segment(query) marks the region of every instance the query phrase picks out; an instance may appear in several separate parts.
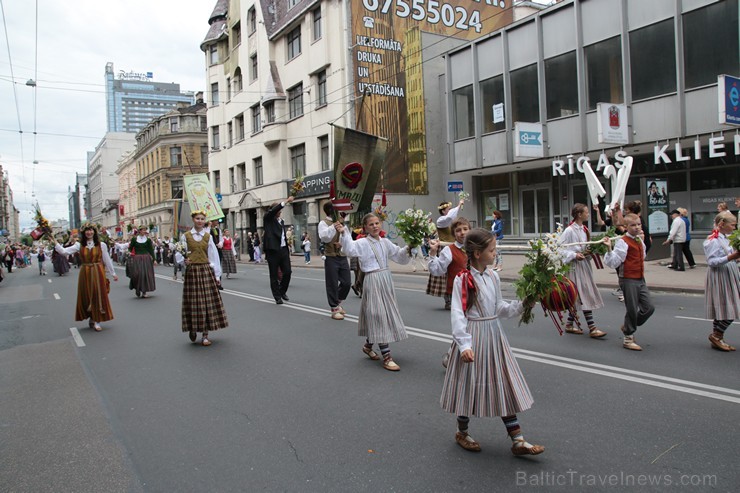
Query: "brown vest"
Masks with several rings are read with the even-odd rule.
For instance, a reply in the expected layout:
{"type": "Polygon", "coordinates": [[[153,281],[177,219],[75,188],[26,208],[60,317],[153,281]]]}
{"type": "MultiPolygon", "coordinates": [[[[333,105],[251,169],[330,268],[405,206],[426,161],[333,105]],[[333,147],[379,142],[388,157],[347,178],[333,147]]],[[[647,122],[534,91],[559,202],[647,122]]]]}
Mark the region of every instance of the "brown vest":
{"type": "Polygon", "coordinates": [[[628,279],[640,279],[644,278],[644,270],[643,247],[641,242],[638,242],[634,239],[626,235],[622,238],[628,246],[627,255],[624,262],[619,271],[620,277],[628,279]]]}
{"type": "MultiPolygon", "coordinates": [[[[324,255],[328,257],[342,257],[346,255],[341,251],[340,237],[339,233],[337,230],[331,242],[325,244],[325,248],[324,255]]],[[[332,227],[333,222],[328,218],[323,221],[328,225],[332,227]]]]}
{"type": "Polygon", "coordinates": [[[446,294],[452,294],[454,281],[458,273],[465,269],[467,265],[467,255],[459,248],[453,244],[448,246],[452,254],[452,261],[447,269],[446,294]]]}
{"type": "Polygon", "coordinates": [[[208,253],[208,248],[210,237],[210,233],[205,233],[201,241],[197,241],[193,238],[192,233],[188,231],[185,233],[188,251],[188,258],[192,264],[209,264],[208,253]]]}

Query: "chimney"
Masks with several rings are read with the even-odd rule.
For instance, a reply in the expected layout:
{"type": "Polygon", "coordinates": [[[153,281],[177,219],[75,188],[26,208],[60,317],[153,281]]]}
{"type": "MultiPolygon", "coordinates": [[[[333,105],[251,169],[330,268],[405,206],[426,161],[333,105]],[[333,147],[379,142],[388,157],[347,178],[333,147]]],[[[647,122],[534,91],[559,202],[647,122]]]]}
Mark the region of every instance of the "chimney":
{"type": "Polygon", "coordinates": [[[195,102],[196,104],[200,104],[204,102],[203,96],[203,92],[202,91],[198,91],[195,95],[195,102]]]}

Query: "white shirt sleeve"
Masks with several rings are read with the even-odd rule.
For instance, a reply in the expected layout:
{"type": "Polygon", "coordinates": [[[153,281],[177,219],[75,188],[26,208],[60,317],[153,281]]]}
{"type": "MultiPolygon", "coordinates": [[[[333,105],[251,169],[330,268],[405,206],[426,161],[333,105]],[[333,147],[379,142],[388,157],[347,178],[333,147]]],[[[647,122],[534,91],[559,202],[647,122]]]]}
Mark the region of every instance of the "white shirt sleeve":
{"type": "Polygon", "coordinates": [[[452,261],[452,255],[450,247],[444,247],[439,253],[437,257],[430,257],[428,266],[429,268],[429,272],[434,276],[442,276],[446,274],[448,268],[452,261]]]}
{"type": "Polygon", "coordinates": [[[101,243],[100,245],[102,253],[102,257],[103,263],[107,271],[110,276],[116,276],[116,274],[112,260],[109,254],[107,245],[105,243],[101,243]]]}
{"type": "Polygon", "coordinates": [[[703,245],[707,263],[709,267],[717,267],[723,265],[728,262],[728,255],[719,238],[711,240],[706,240],[703,245]]]}
{"type": "Polygon", "coordinates": [[[390,259],[399,264],[404,265],[409,263],[411,259],[408,252],[408,248],[404,247],[400,247],[396,245],[386,238],[382,238],[383,243],[385,244],[388,249],[389,253],[389,259],[390,259]]]}
{"type": "Polygon", "coordinates": [[[624,240],[619,239],[614,246],[612,251],[606,253],[604,257],[604,264],[611,268],[616,269],[625,261],[627,254],[628,246],[624,240]]]}
{"type": "Polygon", "coordinates": [[[69,247],[64,247],[60,244],[55,244],[55,249],[59,254],[64,255],[73,255],[79,252],[80,248],[80,244],[81,243],[77,242],[69,247]]]}
{"type": "Polygon", "coordinates": [[[208,259],[211,266],[213,268],[216,279],[220,281],[222,272],[220,261],[218,254],[217,247],[213,241],[212,237],[209,237],[209,242],[207,251],[208,253],[208,259]]]}
{"type": "Polygon", "coordinates": [[[333,240],[336,233],[336,230],[333,225],[327,225],[325,221],[321,220],[318,225],[319,239],[325,243],[329,243],[333,240]]]}
{"type": "Polygon", "coordinates": [[[472,347],[472,336],[467,331],[467,319],[464,312],[462,304],[462,280],[460,276],[454,279],[451,303],[451,321],[452,335],[457,344],[460,353],[472,347]]]}
{"type": "Polygon", "coordinates": [[[459,213],[460,206],[458,206],[449,210],[447,214],[438,218],[436,224],[438,228],[443,228],[450,227],[452,223],[457,217],[459,213]]]}
{"type": "Polygon", "coordinates": [[[344,232],[340,236],[340,241],[342,249],[347,256],[356,257],[361,257],[360,252],[356,241],[352,240],[350,231],[345,228],[344,232]]]}

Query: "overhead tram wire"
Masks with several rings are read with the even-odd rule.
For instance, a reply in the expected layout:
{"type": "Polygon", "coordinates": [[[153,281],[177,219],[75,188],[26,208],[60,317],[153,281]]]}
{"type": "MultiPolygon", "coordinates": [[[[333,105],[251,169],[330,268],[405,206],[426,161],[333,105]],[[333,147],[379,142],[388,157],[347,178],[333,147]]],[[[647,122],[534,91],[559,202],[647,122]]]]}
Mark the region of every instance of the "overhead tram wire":
{"type": "Polygon", "coordinates": [[[38,163],[36,157],[37,131],[37,88],[38,66],[38,0],[35,0],[35,37],[34,60],[34,83],[32,87],[33,89],[33,155],[32,188],[32,197],[35,197],[35,176],[36,166],[38,163]]]}

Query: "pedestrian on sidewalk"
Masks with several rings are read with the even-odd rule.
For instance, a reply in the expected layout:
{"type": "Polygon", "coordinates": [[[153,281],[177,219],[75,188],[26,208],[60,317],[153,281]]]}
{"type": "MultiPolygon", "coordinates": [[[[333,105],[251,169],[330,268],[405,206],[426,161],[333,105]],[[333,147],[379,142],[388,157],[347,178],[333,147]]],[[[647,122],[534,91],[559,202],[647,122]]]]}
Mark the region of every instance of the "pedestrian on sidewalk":
{"type": "Polygon", "coordinates": [[[734,250],[730,245],[728,237],[737,227],[737,218],[729,211],[724,211],[716,215],[714,223],[715,227],[714,232],[708,237],[703,246],[708,266],[705,284],[706,308],[706,318],[713,320],[713,330],[709,338],[712,347],[721,351],[735,351],[735,347],[725,342],[724,337],[725,331],[735,319],[740,318],[740,273],[737,262],[740,257],[740,252],[734,250]]]}
{"type": "Polygon", "coordinates": [[[137,235],[131,241],[129,247],[129,251],[131,255],[129,262],[128,274],[130,279],[129,286],[129,290],[135,290],[136,296],[139,297],[148,298],[148,293],[156,290],[155,274],[154,272],[155,250],[153,242],[148,236],[148,227],[142,223],[137,230],[137,235]]]}
{"type": "Polygon", "coordinates": [[[264,228],[263,243],[269,269],[270,284],[272,295],[277,305],[289,300],[287,293],[289,287],[292,271],[290,259],[290,246],[281,212],[286,205],[293,202],[295,197],[291,196],[281,202],[272,204],[264,217],[264,228]],[[279,270],[282,274],[279,279],[279,270]]]}
{"type": "Polygon", "coordinates": [[[690,248],[691,236],[690,232],[691,228],[690,220],[688,216],[688,210],[685,208],[680,208],[676,208],[680,213],[681,218],[685,224],[686,237],[685,241],[682,246],[682,254],[686,259],[689,265],[690,270],[696,267],[696,263],[690,248]]]}
{"type": "Polygon", "coordinates": [[[345,254],[358,257],[361,269],[365,274],[357,334],[366,338],[362,350],[372,361],[381,359],[371,348],[377,343],[382,354],[383,366],[386,370],[399,371],[401,367],[395,363],[391,356],[389,343],[403,340],[408,338],[397,304],[391,272],[388,267],[388,259],[400,264],[408,264],[410,260],[408,247],[402,248],[394,244],[389,240],[380,236],[382,222],[376,214],[370,213],[363,216],[362,223],[367,236],[356,241],[352,240],[349,229],[339,222],[333,225],[340,234],[341,245],[345,254]]]}
{"type": "Polygon", "coordinates": [[[503,267],[502,257],[500,250],[501,243],[504,238],[503,229],[504,224],[503,223],[502,214],[499,210],[494,210],[492,214],[494,218],[492,224],[492,233],[496,238],[497,247],[496,254],[496,258],[493,267],[495,271],[501,271],[503,267]]]}
{"type": "Polygon", "coordinates": [[[306,265],[310,264],[311,258],[310,259],[311,249],[311,242],[309,232],[305,232],[301,244],[302,250],[304,254],[304,260],[306,265]]]}
{"type": "Polygon", "coordinates": [[[517,456],[526,455],[536,455],[545,451],[543,445],[533,445],[525,441],[518,420],[517,414],[530,408],[533,403],[533,398],[499,321],[499,317],[510,318],[520,315],[525,307],[521,301],[508,302],[502,299],[499,276],[489,267],[495,260],[496,241],[493,234],[488,230],[477,228],[467,234],[464,245],[468,267],[455,277],[452,300],[451,321],[453,340],[452,354],[445,376],[440,401],[441,406],[444,410],[457,416],[458,429],[454,439],[465,450],[477,452],[481,450],[480,444],[471,437],[468,430],[470,416],[483,417],[501,417],[512,442],[512,453],[517,456]]]}
{"type": "Polygon", "coordinates": [[[119,281],[109,254],[107,245],[99,240],[97,227],[91,223],[85,223],[80,229],[79,240],[71,246],[65,248],[55,240],[54,250],[62,257],[79,253],[82,262],[78,278],[77,300],[75,314],[75,321],[89,320],[89,327],[97,332],[102,330],[100,323],[112,320],[114,317],[108,296],[109,288],[109,282],[106,278],[106,271],[114,281],[119,281]]]}
{"type": "Polygon", "coordinates": [[[177,275],[179,271],[184,279],[185,269],[185,258],[181,252],[175,250],[173,256],[173,268],[174,266],[173,280],[177,280],[177,275]]]}
{"type": "Polygon", "coordinates": [[[630,350],[641,351],[642,349],[635,341],[634,335],[638,327],[644,324],[654,312],[655,308],[651,301],[650,294],[644,278],[644,261],[646,254],[645,244],[642,237],[640,217],[634,214],[628,214],[624,216],[625,235],[616,241],[612,250],[611,240],[608,236],[604,238],[604,243],[607,247],[608,251],[604,258],[604,263],[608,266],[617,270],[619,277],[619,284],[624,297],[626,313],[624,323],[621,328],[624,335],[623,347],[630,350]]]}
{"type": "Polygon", "coordinates": [[[44,266],[46,258],[46,255],[43,246],[39,247],[38,252],[37,259],[39,267],[39,275],[46,275],[45,266],[44,266]]]}
{"type": "Polygon", "coordinates": [[[254,262],[255,258],[254,256],[255,252],[254,247],[254,242],[252,234],[252,232],[248,232],[247,235],[246,241],[247,253],[249,257],[249,262],[254,262]]]}
{"type": "Polygon", "coordinates": [[[672,220],[671,226],[668,238],[664,241],[663,245],[671,244],[673,248],[672,262],[667,268],[679,271],[685,271],[683,260],[683,245],[686,240],[686,224],[681,218],[681,213],[676,208],[670,212],[672,220]]]}
{"type": "MultiPolygon", "coordinates": [[[[569,246],[563,248],[563,261],[570,266],[567,276],[576,286],[578,293],[578,298],[576,302],[576,310],[582,310],[589,330],[589,337],[594,338],[602,338],[607,334],[596,326],[592,311],[603,307],[604,303],[593,276],[593,272],[591,264],[592,255],[588,252],[588,245],[584,244],[590,241],[590,232],[586,224],[590,215],[588,206],[580,203],[575,203],[571,211],[572,221],[562,234],[561,243],[569,246]]],[[[576,321],[574,312],[569,311],[565,328],[566,332],[573,334],[583,334],[580,323],[576,321]]]]}
{"type": "Polygon", "coordinates": [[[262,245],[259,233],[255,231],[254,236],[253,244],[254,254],[254,263],[263,263],[262,250],[262,245]]]}
{"type": "Polygon", "coordinates": [[[209,232],[205,230],[206,218],[205,211],[197,210],[191,213],[194,225],[192,229],[182,235],[180,240],[181,244],[186,245],[186,266],[182,296],[182,332],[187,332],[192,343],[196,342],[198,331],[202,334],[201,345],[210,346],[209,332],[227,328],[228,322],[223,303],[219,290],[221,275],[221,267],[217,249],[209,232]]]}
{"type": "Polygon", "coordinates": [[[226,273],[226,278],[229,279],[231,274],[237,273],[234,244],[233,240],[228,229],[224,229],[220,244],[221,254],[221,261],[222,273],[226,273]]]}
{"type": "Polygon", "coordinates": [[[349,292],[351,279],[348,261],[340,242],[340,234],[334,226],[335,223],[343,224],[345,220],[344,213],[335,211],[331,202],[326,202],[323,207],[325,217],[318,225],[319,240],[325,244],[324,254],[325,258],[324,263],[326,292],[327,300],[331,310],[331,318],[335,320],[344,320],[346,312],[342,306],[349,292]]]}

